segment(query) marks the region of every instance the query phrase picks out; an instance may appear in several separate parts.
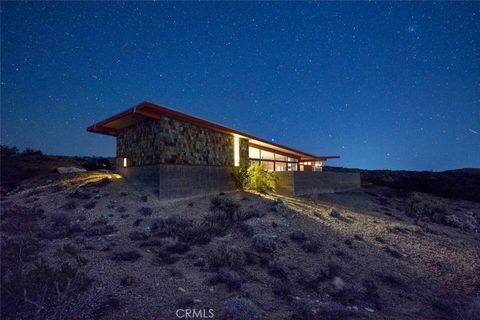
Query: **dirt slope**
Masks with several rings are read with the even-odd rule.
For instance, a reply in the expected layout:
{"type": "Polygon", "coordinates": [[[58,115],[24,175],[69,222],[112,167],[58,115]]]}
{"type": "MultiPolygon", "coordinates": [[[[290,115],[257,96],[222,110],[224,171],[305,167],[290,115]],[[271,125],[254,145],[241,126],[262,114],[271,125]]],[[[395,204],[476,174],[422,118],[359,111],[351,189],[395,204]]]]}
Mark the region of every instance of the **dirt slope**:
{"type": "Polygon", "coordinates": [[[320,196],[314,199],[280,198],[241,192],[176,202],[164,202],[134,189],[118,175],[98,171],[44,179],[33,179],[2,197],[2,319],[31,319],[35,317],[53,319],[175,319],[178,309],[200,309],[206,317],[210,308],[216,318],[237,319],[406,319],[449,319],[471,312],[469,304],[480,289],[480,264],[478,222],[480,215],[480,204],[473,202],[443,199],[421,194],[423,201],[441,202],[446,213],[454,213],[460,219],[473,216],[473,225],[450,226],[405,215],[409,210],[409,198],[388,188],[371,186],[355,192],[320,196]]]}

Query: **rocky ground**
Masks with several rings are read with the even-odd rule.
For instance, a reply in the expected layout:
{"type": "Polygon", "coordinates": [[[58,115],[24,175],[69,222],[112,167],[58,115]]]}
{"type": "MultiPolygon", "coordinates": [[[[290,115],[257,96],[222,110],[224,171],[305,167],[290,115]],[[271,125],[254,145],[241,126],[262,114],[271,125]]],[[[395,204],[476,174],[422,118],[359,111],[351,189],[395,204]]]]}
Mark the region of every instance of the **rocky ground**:
{"type": "Polygon", "coordinates": [[[118,175],[108,172],[89,172],[77,174],[30,178],[1,197],[2,291],[2,319],[177,319],[175,314],[179,309],[201,311],[204,318],[237,319],[478,319],[480,307],[478,295],[480,291],[480,203],[440,198],[425,194],[412,194],[372,185],[353,192],[323,195],[312,198],[288,198],[244,192],[229,193],[178,201],[163,202],[134,188],[118,175]]]}

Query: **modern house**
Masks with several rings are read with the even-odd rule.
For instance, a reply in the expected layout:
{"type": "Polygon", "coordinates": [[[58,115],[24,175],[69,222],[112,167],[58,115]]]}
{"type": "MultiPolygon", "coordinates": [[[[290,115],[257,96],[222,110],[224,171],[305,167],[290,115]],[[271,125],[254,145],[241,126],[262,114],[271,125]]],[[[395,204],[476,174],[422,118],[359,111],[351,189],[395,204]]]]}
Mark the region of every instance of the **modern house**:
{"type": "Polygon", "coordinates": [[[231,176],[231,170],[233,166],[248,165],[253,162],[260,163],[265,170],[274,172],[277,177],[276,191],[288,195],[297,195],[319,192],[344,190],[359,187],[359,177],[343,174],[322,172],[323,163],[329,159],[340,158],[336,156],[318,156],[284,146],[205,120],[161,106],[144,102],[88,127],[88,131],[117,137],[116,158],[118,171],[128,180],[136,186],[153,192],[162,198],[176,198],[205,193],[210,193],[234,189],[235,185],[231,176]]]}

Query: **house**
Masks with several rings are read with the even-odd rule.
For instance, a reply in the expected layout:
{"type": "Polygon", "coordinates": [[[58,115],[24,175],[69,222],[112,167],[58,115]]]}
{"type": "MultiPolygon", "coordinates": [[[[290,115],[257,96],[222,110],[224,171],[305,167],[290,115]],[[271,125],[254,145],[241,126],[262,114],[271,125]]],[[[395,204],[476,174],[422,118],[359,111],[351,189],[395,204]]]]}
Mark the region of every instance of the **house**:
{"type": "Polygon", "coordinates": [[[88,127],[88,131],[117,137],[116,158],[117,170],[128,180],[138,187],[154,193],[163,198],[176,198],[235,189],[235,185],[230,173],[233,166],[246,166],[252,163],[259,163],[265,170],[274,172],[277,177],[276,191],[288,195],[300,195],[299,190],[306,194],[317,191],[325,192],[324,184],[329,181],[329,191],[336,191],[359,186],[359,178],[345,176],[341,179],[337,177],[332,178],[330,173],[322,172],[323,162],[340,156],[318,156],[274,143],[261,138],[155,104],[144,102],[88,127]],[[304,180],[303,186],[298,185],[297,181],[304,180]]]}

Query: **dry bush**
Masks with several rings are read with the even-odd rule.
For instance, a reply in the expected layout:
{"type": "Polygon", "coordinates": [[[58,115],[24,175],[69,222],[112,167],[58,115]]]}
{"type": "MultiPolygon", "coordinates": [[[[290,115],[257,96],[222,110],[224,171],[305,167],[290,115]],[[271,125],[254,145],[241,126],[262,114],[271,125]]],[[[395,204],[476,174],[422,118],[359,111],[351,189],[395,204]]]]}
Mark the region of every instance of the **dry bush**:
{"type": "Polygon", "coordinates": [[[124,250],[120,251],[114,252],[111,258],[112,260],[119,261],[135,261],[141,258],[143,256],[136,250],[124,250]]]}
{"type": "Polygon", "coordinates": [[[15,239],[6,239],[2,238],[1,263],[2,288],[1,293],[2,307],[2,316],[6,318],[39,318],[62,319],[73,318],[72,306],[89,287],[92,281],[82,272],[77,268],[65,263],[60,266],[50,266],[42,259],[37,256],[39,245],[38,241],[33,238],[23,236],[15,239]]]}
{"type": "Polygon", "coordinates": [[[273,236],[265,234],[258,234],[253,237],[253,241],[254,247],[258,252],[262,252],[269,253],[275,251],[276,246],[275,239],[273,236]]]}
{"type": "Polygon", "coordinates": [[[222,319],[235,320],[253,320],[258,319],[258,312],[256,307],[254,303],[250,300],[245,298],[237,297],[233,297],[226,301],[222,309],[222,319]]]}
{"type": "Polygon", "coordinates": [[[212,268],[216,269],[224,267],[228,267],[234,269],[242,267],[245,263],[245,253],[235,246],[228,244],[224,241],[219,240],[211,245],[207,253],[207,260],[209,264],[212,268]]]}

